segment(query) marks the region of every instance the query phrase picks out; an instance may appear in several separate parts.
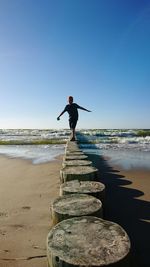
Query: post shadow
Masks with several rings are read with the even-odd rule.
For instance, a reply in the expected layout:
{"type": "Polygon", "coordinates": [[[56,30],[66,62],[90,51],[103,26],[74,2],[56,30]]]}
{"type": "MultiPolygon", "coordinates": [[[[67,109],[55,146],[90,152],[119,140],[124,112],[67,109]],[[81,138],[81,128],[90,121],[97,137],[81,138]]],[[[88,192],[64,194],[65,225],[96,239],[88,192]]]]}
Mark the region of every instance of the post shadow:
{"type": "MultiPolygon", "coordinates": [[[[113,167],[109,165],[107,160],[101,155],[88,153],[88,158],[92,161],[94,166],[98,169],[99,173],[99,181],[105,184],[106,188],[105,219],[115,222],[122,226],[129,236],[131,241],[131,255],[132,253],[131,267],[150,267],[150,254],[149,256],[150,248],[150,223],[147,221],[150,220],[150,202],[139,199],[137,198],[145,194],[141,191],[136,189],[123,187],[132,183],[124,176],[119,174],[119,170],[114,169],[113,167]]],[[[85,135],[80,133],[76,136],[80,144],[89,144],[88,140],[85,135]]],[[[92,144],[92,148],[97,147],[92,144]]]]}

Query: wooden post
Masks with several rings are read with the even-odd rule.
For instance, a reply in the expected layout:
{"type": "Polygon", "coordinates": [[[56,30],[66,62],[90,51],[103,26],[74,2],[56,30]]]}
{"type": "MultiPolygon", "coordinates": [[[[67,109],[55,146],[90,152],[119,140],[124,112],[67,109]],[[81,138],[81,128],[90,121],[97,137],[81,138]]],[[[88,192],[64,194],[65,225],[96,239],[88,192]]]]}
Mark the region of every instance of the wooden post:
{"type": "Polygon", "coordinates": [[[67,219],[74,217],[91,215],[93,216],[102,217],[102,202],[98,199],[92,196],[85,194],[68,194],[70,195],[66,195],[56,198],[54,201],[51,206],[52,224],[53,225],[55,225],[61,221],[67,219]]]}
{"type": "Polygon", "coordinates": [[[92,266],[95,267],[130,267],[130,241],[128,236],[124,229],[119,225],[115,223],[91,216],[84,216],[82,217],[76,217],[62,221],[52,228],[48,235],[47,240],[47,253],[48,265],[52,267],[81,267],[79,266],[88,267],[92,266]]]}
{"type": "Polygon", "coordinates": [[[79,143],[77,141],[71,142],[73,141],[68,140],[66,144],[66,146],[72,145],[71,146],[73,145],[77,145],[79,143]]]}
{"type": "Polygon", "coordinates": [[[67,161],[63,161],[62,165],[63,167],[70,166],[91,166],[92,164],[92,162],[88,160],[65,160],[67,161]]]}
{"type": "Polygon", "coordinates": [[[79,147],[77,143],[78,142],[70,142],[68,141],[66,145],[66,148],[71,149],[79,149],[79,147]]]}
{"type": "Polygon", "coordinates": [[[71,155],[83,155],[85,154],[81,151],[68,151],[68,149],[65,153],[65,155],[68,155],[66,156],[71,155]]]}
{"type": "Polygon", "coordinates": [[[88,158],[88,156],[86,155],[67,155],[63,157],[64,162],[65,161],[68,160],[84,160],[88,158]]]}
{"type": "Polygon", "coordinates": [[[89,166],[78,166],[68,167],[68,166],[60,170],[60,179],[61,183],[67,182],[73,180],[85,181],[96,180],[98,177],[98,171],[95,167],[89,166]]]}
{"type": "Polygon", "coordinates": [[[60,196],[70,194],[88,194],[93,196],[97,198],[102,202],[104,208],[105,198],[105,186],[103,183],[92,181],[83,181],[73,180],[62,184],[61,183],[60,190],[60,196]]]}
{"type": "Polygon", "coordinates": [[[68,152],[82,152],[82,150],[78,147],[66,147],[65,149],[65,153],[68,152]]]}

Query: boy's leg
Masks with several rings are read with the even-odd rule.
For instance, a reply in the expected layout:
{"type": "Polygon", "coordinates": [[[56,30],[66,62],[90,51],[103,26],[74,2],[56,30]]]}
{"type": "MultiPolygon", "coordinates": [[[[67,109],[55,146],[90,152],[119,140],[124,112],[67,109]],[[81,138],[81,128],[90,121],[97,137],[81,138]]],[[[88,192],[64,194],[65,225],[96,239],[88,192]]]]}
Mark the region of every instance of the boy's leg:
{"type": "Polygon", "coordinates": [[[73,128],[72,131],[73,138],[75,139],[75,128],[73,128]]]}
{"type": "Polygon", "coordinates": [[[72,130],[72,134],[71,141],[75,141],[75,129],[77,122],[78,121],[69,121],[70,129],[72,130]]]}

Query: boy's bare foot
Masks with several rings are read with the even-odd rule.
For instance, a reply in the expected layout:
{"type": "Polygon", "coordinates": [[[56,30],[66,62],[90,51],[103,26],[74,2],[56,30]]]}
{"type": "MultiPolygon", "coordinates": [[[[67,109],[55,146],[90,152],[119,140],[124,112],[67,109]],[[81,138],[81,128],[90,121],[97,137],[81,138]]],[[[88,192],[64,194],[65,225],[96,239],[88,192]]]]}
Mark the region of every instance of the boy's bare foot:
{"type": "Polygon", "coordinates": [[[74,137],[73,137],[69,140],[72,141],[76,141],[74,137]]]}

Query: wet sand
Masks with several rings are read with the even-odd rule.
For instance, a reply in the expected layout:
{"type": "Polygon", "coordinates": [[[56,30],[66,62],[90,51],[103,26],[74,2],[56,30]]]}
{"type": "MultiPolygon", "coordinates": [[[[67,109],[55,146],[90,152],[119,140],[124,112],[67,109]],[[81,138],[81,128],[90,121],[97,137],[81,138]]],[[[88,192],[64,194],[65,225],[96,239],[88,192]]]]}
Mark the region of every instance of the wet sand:
{"type": "MultiPolygon", "coordinates": [[[[37,165],[33,165],[30,161],[19,159],[11,159],[4,157],[0,157],[0,267],[43,267],[47,266],[46,253],[46,240],[47,234],[50,228],[50,215],[49,211],[50,203],[59,195],[59,172],[62,165],[62,156],[54,161],[47,163],[37,165]]],[[[150,171],[142,170],[132,170],[126,171],[117,166],[110,166],[107,159],[97,155],[88,156],[92,160],[94,165],[99,169],[100,179],[106,186],[106,211],[105,218],[118,223],[127,231],[132,243],[132,266],[141,267],[150,267],[149,249],[150,243],[150,178],[150,171]]]]}
{"type": "Polygon", "coordinates": [[[140,169],[131,169],[127,171],[123,169],[119,166],[111,166],[109,163],[109,159],[96,155],[89,155],[89,158],[93,160],[94,165],[98,168],[99,171],[100,181],[104,183],[106,187],[106,208],[105,219],[113,221],[121,225],[125,229],[128,234],[130,238],[132,247],[131,260],[131,267],[150,267],[150,258],[149,254],[150,248],[150,170],[140,169]]]}

